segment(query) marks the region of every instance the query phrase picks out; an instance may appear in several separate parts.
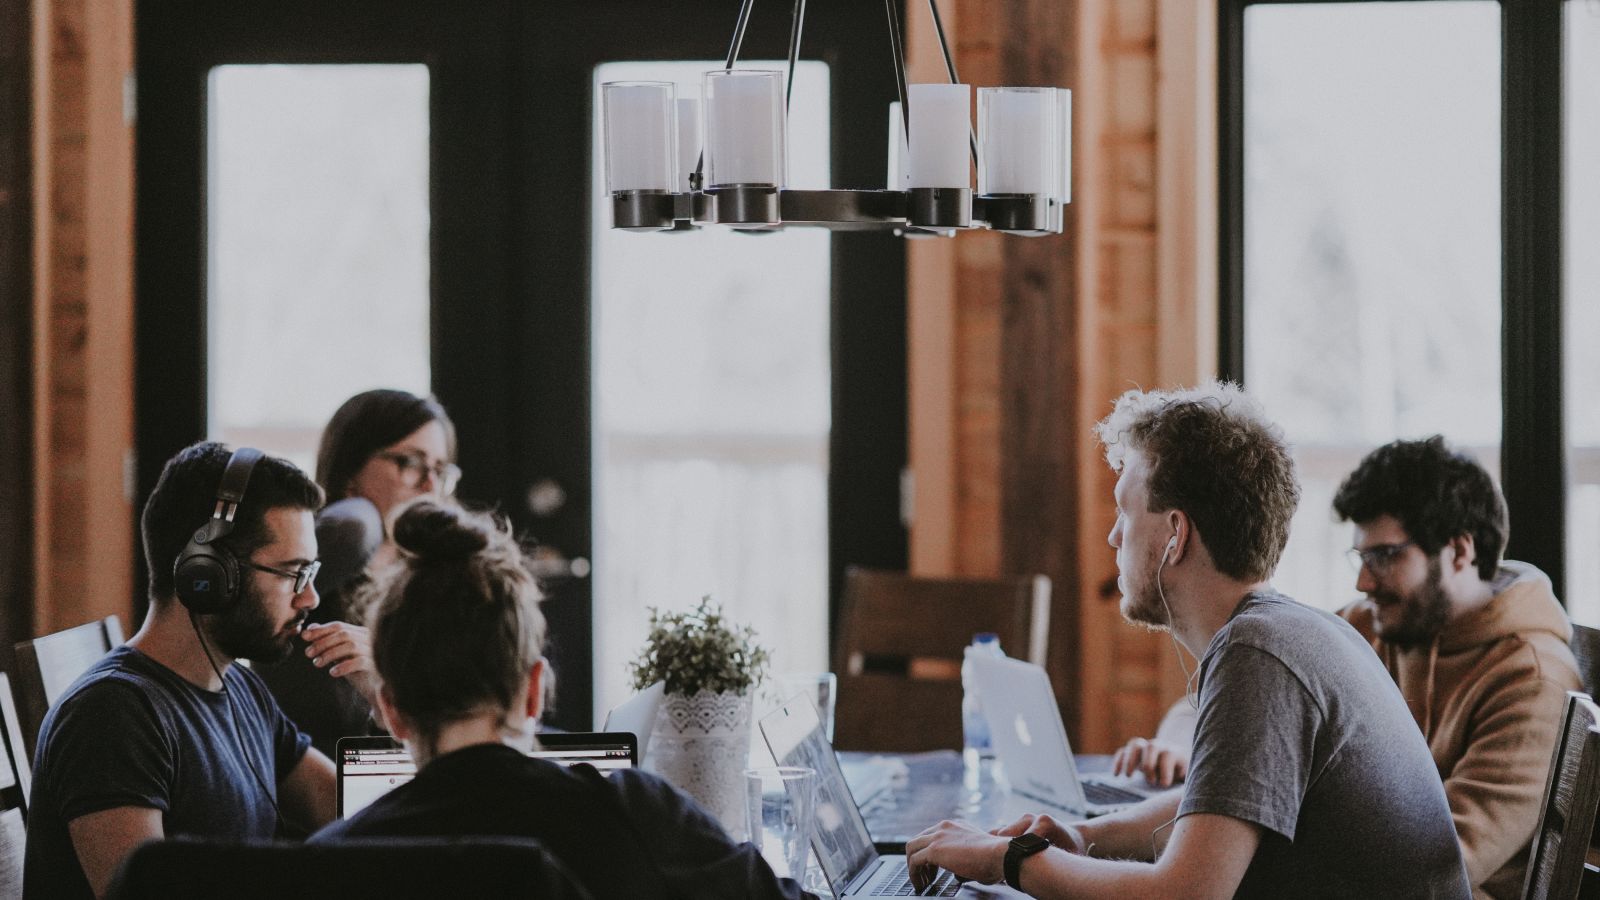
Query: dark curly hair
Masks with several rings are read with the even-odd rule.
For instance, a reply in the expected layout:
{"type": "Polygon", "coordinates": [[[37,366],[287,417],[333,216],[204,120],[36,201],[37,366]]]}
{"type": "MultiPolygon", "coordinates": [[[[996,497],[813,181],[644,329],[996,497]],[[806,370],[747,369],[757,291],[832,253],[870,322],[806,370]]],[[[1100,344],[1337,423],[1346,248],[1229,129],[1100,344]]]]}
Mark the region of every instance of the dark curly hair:
{"type": "Polygon", "coordinates": [[[1418,547],[1430,556],[1436,554],[1454,537],[1470,534],[1476,547],[1478,572],[1485,581],[1495,576],[1509,535],[1508,515],[1504,498],[1488,472],[1473,458],[1450,447],[1441,435],[1419,440],[1398,440],[1370,452],[1340,486],[1332,504],[1341,521],[1366,523],[1386,514],[1395,517],[1418,547]]]}
{"type": "Polygon", "coordinates": [[[1282,554],[1300,494],[1293,463],[1281,430],[1266,417],[1259,404],[1232,383],[1212,382],[1192,389],[1169,391],[1128,391],[1117,400],[1112,413],[1095,426],[1112,470],[1121,471],[1128,452],[1144,453],[1150,463],[1148,510],[1178,509],[1188,515],[1218,570],[1231,578],[1254,582],[1270,577],[1282,554]]]}

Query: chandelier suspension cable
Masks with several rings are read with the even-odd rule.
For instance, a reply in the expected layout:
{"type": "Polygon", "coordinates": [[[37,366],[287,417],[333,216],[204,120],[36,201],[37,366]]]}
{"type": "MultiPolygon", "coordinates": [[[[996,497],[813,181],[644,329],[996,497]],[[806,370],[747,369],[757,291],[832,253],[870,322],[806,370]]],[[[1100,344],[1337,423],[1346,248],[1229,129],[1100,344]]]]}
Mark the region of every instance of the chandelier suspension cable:
{"type": "Polygon", "coordinates": [[[784,110],[787,117],[791,104],[796,70],[805,14],[806,0],[795,0],[791,26],[791,33],[789,45],[787,83],[785,93],[784,110]]]}
{"type": "Polygon", "coordinates": [[[909,109],[903,38],[899,13],[895,0],[884,0],[889,23],[889,34],[894,64],[898,97],[901,105],[902,121],[908,141],[910,136],[909,125],[909,109]]]}
{"type": "MultiPolygon", "coordinates": [[[[725,64],[725,70],[731,71],[737,62],[754,4],[754,0],[742,0],[741,6],[725,64]]],[[[698,156],[695,168],[690,176],[691,187],[695,190],[700,190],[702,186],[705,156],[703,147],[698,156]]]]}

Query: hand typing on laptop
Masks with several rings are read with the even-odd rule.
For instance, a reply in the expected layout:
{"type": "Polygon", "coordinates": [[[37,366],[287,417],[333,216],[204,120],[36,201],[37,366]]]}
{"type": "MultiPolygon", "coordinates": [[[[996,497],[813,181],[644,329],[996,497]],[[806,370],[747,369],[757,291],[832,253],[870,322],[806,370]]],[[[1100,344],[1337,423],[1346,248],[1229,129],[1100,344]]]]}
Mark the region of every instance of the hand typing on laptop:
{"type": "Polygon", "coordinates": [[[1050,816],[1029,814],[1008,825],[985,833],[964,822],[946,821],[926,830],[907,844],[908,864],[914,886],[920,891],[936,878],[941,867],[950,869],[966,880],[990,883],[1002,879],[1004,858],[1011,839],[1024,834],[1035,834],[1045,839],[1051,846],[1077,854],[1085,854],[1089,846],[1079,828],[1058,821],[1050,816]],[[930,862],[937,857],[939,863],[930,862]]]}

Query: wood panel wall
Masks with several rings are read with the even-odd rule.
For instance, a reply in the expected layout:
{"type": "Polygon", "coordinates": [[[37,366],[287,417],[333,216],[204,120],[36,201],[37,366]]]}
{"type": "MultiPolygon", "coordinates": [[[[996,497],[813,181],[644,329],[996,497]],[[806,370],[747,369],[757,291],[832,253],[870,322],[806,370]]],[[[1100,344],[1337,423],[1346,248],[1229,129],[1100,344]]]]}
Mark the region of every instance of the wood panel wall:
{"type": "Polygon", "coordinates": [[[31,634],[11,635],[12,639],[47,633],[115,613],[131,626],[134,537],[132,485],[133,277],[132,0],[35,0],[32,10],[32,190],[33,254],[32,343],[33,571],[31,598],[12,607],[26,609],[31,634]]]}
{"type": "MultiPolygon", "coordinates": [[[[1063,84],[1074,89],[1074,200],[1066,236],[1036,240],[978,233],[911,245],[908,262],[913,496],[912,569],[919,573],[976,575],[1044,571],[1055,579],[1051,667],[1068,723],[1081,750],[1107,752],[1132,735],[1152,733],[1162,711],[1182,692],[1182,679],[1170,641],[1124,624],[1117,610],[1114,555],[1104,540],[1113,520],[1112,476],[1089,429],[1126,388],[1190,384],[1215,373],[1215,16],[1213,0],[964,1],[945,11],[963,80],[976,84],[1063,84]]],[[[909,14],[913,77],[940,77],[927,58],[938,51],[925,15],[909,14]]]]}

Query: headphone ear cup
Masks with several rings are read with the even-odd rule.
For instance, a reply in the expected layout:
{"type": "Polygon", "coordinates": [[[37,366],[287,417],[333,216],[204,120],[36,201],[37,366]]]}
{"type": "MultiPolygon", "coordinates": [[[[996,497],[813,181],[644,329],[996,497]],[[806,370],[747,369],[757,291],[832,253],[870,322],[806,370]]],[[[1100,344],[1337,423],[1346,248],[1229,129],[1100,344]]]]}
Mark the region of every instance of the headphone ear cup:
{"type": "Polygon", "coordinates": [[[176,564],[174,574],[176,593],[181,603],[189,610],[197,614],[214,614],[227,611],[236,601],[239,590],[238,566],[231,553],[222,548],[191,542],[176,564]]]}

